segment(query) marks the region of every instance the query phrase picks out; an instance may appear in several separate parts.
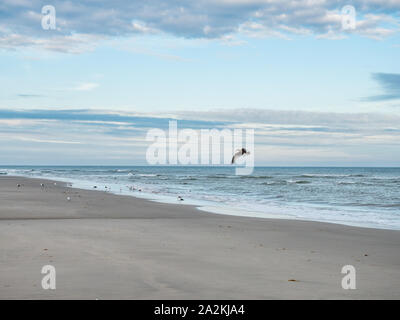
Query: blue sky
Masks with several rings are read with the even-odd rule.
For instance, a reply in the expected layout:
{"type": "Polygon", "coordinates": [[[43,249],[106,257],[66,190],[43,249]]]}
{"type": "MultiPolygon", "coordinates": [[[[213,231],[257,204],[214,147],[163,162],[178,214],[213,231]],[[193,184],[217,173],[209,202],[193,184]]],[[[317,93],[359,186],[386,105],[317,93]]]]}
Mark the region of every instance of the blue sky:
{"type": "Polygon", "coordinates": [[[262,165],[367,165],[400,166],[400,36],[400,3],[396,1],[337,1],[325,0],[277,1],[273,0],[127,1],[46,1],[4,0],[0,4],[0,164],[144,164],[145,130],[165,124],[171,118],[188,120],[182,127],[234,127],[239,125],[256,128],[256,163],[262,165]],[[43,30],[41,26],[41,7],[50,4],[56,8],[57,30],[43,30]],[[341,9],[344,5],[354,5],[357,15],[356,29],[342,30],[341,9]],[[104,148],[112,148],[113,153],[105,153],[104,148]]]}

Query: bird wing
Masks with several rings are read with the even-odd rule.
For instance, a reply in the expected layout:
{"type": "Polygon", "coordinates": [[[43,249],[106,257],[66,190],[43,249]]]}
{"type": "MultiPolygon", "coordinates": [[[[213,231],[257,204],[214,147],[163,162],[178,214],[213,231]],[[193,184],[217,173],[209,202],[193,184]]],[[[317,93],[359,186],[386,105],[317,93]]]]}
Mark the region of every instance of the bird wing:
{"type": "Polygon", "coordinates": [[[241,156],[241,151],[239,150],[237,151],[236,151],[232,158],[232,160],[231,164],[234,164],[237,159],[241,156]]]}

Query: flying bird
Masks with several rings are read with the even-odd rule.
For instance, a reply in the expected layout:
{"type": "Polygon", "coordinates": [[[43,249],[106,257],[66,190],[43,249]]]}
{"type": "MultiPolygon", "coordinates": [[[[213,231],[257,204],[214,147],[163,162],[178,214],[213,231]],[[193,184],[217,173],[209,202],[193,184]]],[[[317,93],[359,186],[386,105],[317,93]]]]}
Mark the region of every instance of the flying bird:
{"type": "Polygon", "coordinates": [[[242,148],[237,150],[236,151],[233,156],[232,159],[231,165],[232,164],[234,164],[238,158],[239,159],[241,156],[245,155],[249,155],[251,153],[244,148],[242,148]]]}

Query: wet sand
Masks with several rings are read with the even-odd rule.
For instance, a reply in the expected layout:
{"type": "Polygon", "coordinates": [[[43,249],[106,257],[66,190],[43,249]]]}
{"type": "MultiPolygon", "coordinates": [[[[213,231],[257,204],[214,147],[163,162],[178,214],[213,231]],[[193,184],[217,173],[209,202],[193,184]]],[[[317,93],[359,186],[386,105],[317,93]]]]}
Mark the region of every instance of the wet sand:
{"type": "Polygon", "coordinates": [[[400,299],[400,232],[305,221],[251,218],[211,214],[183,204],[163,204],[133,197],[115,195],[99,191],[91,191],[71,188],[60,182],[46,180],[4,176],[0,178],[0,299],[372,299],[400,299]],[[356,269],[356,290],[344,290],[341,285],[342,277],[341,270],[344,265],[353,265],[356,269]],[[41,285],[43,265],[53,265],[56,269],[56,290],[44,290],[41,285]]]}

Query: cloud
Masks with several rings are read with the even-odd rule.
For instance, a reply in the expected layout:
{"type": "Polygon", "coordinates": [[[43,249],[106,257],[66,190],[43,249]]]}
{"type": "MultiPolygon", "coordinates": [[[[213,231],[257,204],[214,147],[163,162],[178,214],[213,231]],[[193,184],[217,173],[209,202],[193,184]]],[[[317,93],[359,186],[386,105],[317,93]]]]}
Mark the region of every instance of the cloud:
{"type": "Polygon", "coordinates": [[[105,37],[101,35],[85,34],[80,34],[62,35],[56,34],[49,37],[38,37],[27,34],[7,33],[2,35],[0,31],[0,48],[11,50],[21,47],[28,47],[47,50],[64,53],[77,54],[93,50],[97,45],[100,40],[105,39],[105,37]]]}
{"type": "Polygon", "coordinates": [[[74,88],[73,89],[73,90],[80,91],[90,91],[98,87],[100,85],[96,83],[82,83],[80,84],[74,88]]]}
{"type": "Polygon", "coordinates": [[[372,73],[372,77],[381,87],[384,93],[380,95],[371,96],[364,99],[364,100],[369,101],[382,101],[400,99],[400,74],[386,73],[372,73]]]}
{"type": "Polygon", "coordinates": [[[339,133],[372,132],[376,131],[385,132],[400,132],[400,116],[392,114],[366,113],[344,113],[266,110],[255,109],[215,110],[194,112],[177,111],[166,113],[147,113],[113,112],[89,109],[73,110],[16,110],[0,109],[0,125],[10,123],[14,126],[21,127],[25,125],[30,126],[33,121],[40,121],[40,126],[48,125],[52,126],[56,123],[73,124],[96,130],[103,130],[123,135],[132,134],[132,130],[140,131],[152,128],[166,129],[169,125],[169,121],[178,119],[179,127],[196,129],[211,128],[254,128],[260,132],[311,133],[339,133]]]}
{"type": "Polygon", "coordinates": [[[121,49],[125,51],[131,52],[137,54],[141,54],[160,58],[165,60],[174,61],[187,62],[192,60],[188,59],[187,59],[177,55],[169,54],[147,49],[142,49],[135,47],[130,47],[126,45],[124,46],[120,46],[121,49]]]}
{"type": "Polygon", "coordinates": [[[321,34],[316,36],[317,39],[322,39],[337,40],[341,40],[346,38],[346,35],[340,34],[339,34],[335,32],[331,29],[326,32],[327,33],[321,34]]]}
{"type": "Polygon", "coordinates": [[[18,94],[17,96],[21,98],[34,98],[43,97],[43,95],[33,94],[18,94]]]}
{"type": "Polygon", "coordinates": [[[255,130],[255,140],[258,163],[270,164],[272,160],[281,165],[285,163],[300,164],[315,164],[317,157],[320,165],[333,164],[337,165],[338,161],[347,161],[347,164],[365,160],[365,156],[376,164],[400,161],[400,117],[389,114],[355,114],[312,112],[259,110],[220,110],[193,113],[173,112],[169,114],[141,114],[126,112],[94,110],[22,110],[0,109],[0,164],[114,164],[146,164],[145,159],[146,149],[150,143],[146,141],[146,134],[149,129],[157,128],[168,131],[169,120],[178,119],[178,129],[190,128],[195,129],[251,128],[255,130]]]}
{"type": "MultiPolygon", "coordinates": [[[[184,1],[176,0],[165,1],[159,0],[129,0],[68,1],[55,0],[51,3],[56,9],[56,30],[42,30],[41,25],[42,16],[40,9],[49,2],[43,0],[21,1],[13,1],[7,0],[0,3],[1,18],[0,23],[0,48],[13,49],[26,46],[38,47],[59,52],[76,53],[92,49],[99,41],[114,37],[123,37],[141,34],[168,34],[178,37],[189,38],[222,39],[237,34],[252,37],[280,37],[288,39],[292,36],[308,36],[313,35],[333,39],[341,39],[344,32],[341,28],[341,8],[348,4],[347,0],[191,0],[184,1]]],[[[357,11],[357,28],[350,32],[377,39],[389,36],[399,31],[399,25],[396,20],[400,7],[400,2],[396,0],[383,1],[377,0],[351,0],[357,11]]]]}
{"type": "MultiPolygon", "coordinates": [[[[167,128],[170,120],[177,119],[172,115],[148,114],[144,114],[125,112],[113,112],[101,110],[86,109],[68,110],[70,109],[52,110],[18,110],[0,109],[0,119],[5,119],[9,120],[14,119],[39,120],[69,122],[74,121],[78,121],[92,127],[98,125],[118,127],[122,129],[120,124],[125,124],[125,127],[144,128],[167,128]]],[[[230,121],[210,120],[201,120],[183,119],[180,123],[181,126],[189,128],[202,128],[215,127],[227,125],[230,121]]]]}
{"type": "Polygon", "coordinates": [[[81,142],[73,141],[54,140],[45,139],[41,139],[29,137],[19,136],[14,136],[13,139],[24,141],[40,143],[44,143],[59,144],[81,144],[81,142]]]}
{"type": "Polygon", "coordinates": [[[185,119],[192,119],[214,121],[212,120],[222,119],[233,122],[246,123],[259,123],[273,125],[291,125],[314,126],[322,126],[331,128],[347,128],[347,130],[351,130],[363,128],[384,127],[392,126],[397,127],[400,125],[400,116],[392,114],[368,113],[345,113],[323,112],[317,112],[290,110],[272,110],[243,108],[234,110],[226,109],[216,109],[205,111],[177,111],[174,113],[178,118],[185,119]]]}

